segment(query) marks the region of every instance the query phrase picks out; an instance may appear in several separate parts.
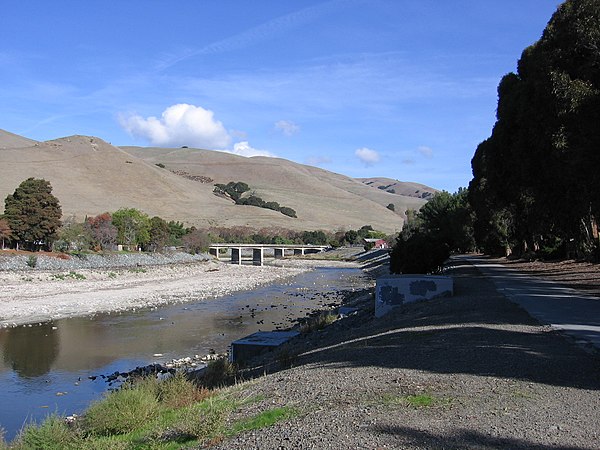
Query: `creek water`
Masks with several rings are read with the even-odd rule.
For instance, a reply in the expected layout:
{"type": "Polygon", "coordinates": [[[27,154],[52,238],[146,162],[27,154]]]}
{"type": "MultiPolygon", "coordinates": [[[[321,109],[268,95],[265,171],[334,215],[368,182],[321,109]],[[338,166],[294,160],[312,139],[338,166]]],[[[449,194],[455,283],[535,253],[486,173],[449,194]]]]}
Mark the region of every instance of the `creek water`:
{"type": "Polygon", "coordinates": [[[156,308],[60,320],[46,323],[0,330],[0,427],[5,431],[5,439],[12,440],[24,425],[33,421],[38,422],[51,413],[62,415],[79,414],[94,400],[100,398],[109,387],[104,379],[91,377],[125,371],[155,362],[165,363],[175,358],[206,354],[211,351],[224,352],[232,341],[260,330],[266,331],[290,326],[293,321],[327,305],[340,302],[346,292],[362,288],[369,282],[361,270],[352,268],[333,268],[321,267],[286,280],[284,283],[267,285],[251,291],[243,291],[222,297],[168,305],[156,308]]]}

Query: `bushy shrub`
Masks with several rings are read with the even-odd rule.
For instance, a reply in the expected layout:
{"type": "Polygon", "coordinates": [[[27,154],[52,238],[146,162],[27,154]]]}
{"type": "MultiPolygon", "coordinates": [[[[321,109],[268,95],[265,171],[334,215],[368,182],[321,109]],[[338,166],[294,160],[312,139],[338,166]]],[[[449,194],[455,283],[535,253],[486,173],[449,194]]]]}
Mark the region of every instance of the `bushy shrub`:
{"type": "Polygon", "coordinates": [[[290,217],[295,218],[297,218],[297,215],[295,210],[289,207],[281,207],[279,211],[283,214],[290,217]]]}
{"type": "Polygon", "coordinates": [[[157,395],[161,404],[174,408],[179,408],[191,405],[205,399],[211,395],[207,389],[200,387],[194,382],[187,378],[185,374],[179,372],[169,380],[157,384],[157,395]]]}
{"type": "Polygon", "coordinates": [[[207,367],[201,380],[203,386],[209,389],[221,387],[234,383],[237,375],[237,366],[231,362],[226,358],[220,358],[210,362],[207,367]]]}
{"type": "Polygon", "coordinates": [[[80,448],[77,444],[82,442],[81,438],[65,423],[64,419],[56,415],[51,415],[40,424],[33,423],[26,425],[17,438],[15,444],[14,448],[33,449],[51,449],[80,448]]]}
{"type": "Polygon", "coordinates": [[[436,273],[440,271],[445,261],[449,258],[450,254],[449,248],[446,243],[432,237],[423,233],[416,233],[406,240],[399,237],[390,255],[390,272],[400,274],[423,274],[436,273]]]}
{"type": "Polygon", "coordinates": [[[145,380],[133,386],[125,385],[118,390],[111,392],[101,401],[93,403],[85,414],[84,425],[86,430],[92,434],[97,435],[123,434],[134,430],[146,422],[156,417],[160,407],[156,392],[156,383],[151,380],[145,380]]]}

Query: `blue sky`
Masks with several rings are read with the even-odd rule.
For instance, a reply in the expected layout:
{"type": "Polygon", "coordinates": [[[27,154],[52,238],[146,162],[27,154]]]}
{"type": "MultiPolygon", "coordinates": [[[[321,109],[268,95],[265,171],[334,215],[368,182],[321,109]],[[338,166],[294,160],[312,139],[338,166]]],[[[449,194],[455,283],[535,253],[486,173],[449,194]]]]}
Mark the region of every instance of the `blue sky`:
{"type": "Polygon", "coordinates": [[[288,0],[182,0],[171,2],[153,0],[113,2],[91,0],[33,1],[4,1],[0,18],[0,128],[38,140],[46,140],[77,134],[96,136],[117,145],[188,146],[223,150],[245,155],[266,154],[313,165],[354,177],[383,176],[404,181],[414,181],[453,192],[471,180],[470,160],[478,143],[489,136],[495,119],[498,80],[507,72],[514,71],[522,50],[537,40],[560,2],[556,0],[288,0]]]}

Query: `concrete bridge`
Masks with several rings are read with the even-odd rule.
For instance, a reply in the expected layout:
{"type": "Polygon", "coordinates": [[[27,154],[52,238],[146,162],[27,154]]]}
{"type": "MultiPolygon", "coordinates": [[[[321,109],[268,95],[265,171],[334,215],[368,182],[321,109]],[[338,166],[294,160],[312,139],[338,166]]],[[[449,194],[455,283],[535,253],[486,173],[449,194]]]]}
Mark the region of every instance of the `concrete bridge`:
{"type": "Polygon", "coordinates": [[[231,250],[231,263],[241,265],[242,263],[242,250],[252,250],[252,261],[253,265],[262,266],[264,262],[264,256],[265,250],[272,249],[275,258],[284,258],[287,252],[293,252],[293,255],[304,255],[310,253],[319,253],[330,246],[324,245],[292,245],[270,244],[242,244],[220,243],[210,245],[209,250],[210,254],[215,255],[218,260],[221,249],[231,250]]]}

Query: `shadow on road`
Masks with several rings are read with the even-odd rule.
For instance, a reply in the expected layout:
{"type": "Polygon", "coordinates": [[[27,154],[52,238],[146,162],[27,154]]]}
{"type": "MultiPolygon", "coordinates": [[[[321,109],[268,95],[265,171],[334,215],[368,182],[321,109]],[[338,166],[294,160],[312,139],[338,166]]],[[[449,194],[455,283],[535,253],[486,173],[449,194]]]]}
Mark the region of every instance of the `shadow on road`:
{"type": "MultiPolygon", "coordinates": [[[[420,430],[405,426],[398,425],[393,427],[378,426],[372,427],[371,432],[375,434],[386,434],[394,436],[400,439],[404,445],[409,445],[415,448],[436,448],[450,450],[461,450],[466,448],[489,449],[518,449],[547,450],[556,449],[557,447],[553,445],[542,445],[515,438],[508,438],[492,436],[464,429],[453,430],[451,434],[436,433],[420,430]]],[[[567,447],[561,446],[561,450],[584,450],[584,447],[567,447]]]]}

